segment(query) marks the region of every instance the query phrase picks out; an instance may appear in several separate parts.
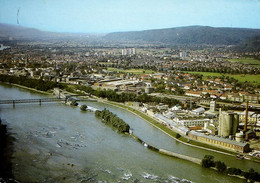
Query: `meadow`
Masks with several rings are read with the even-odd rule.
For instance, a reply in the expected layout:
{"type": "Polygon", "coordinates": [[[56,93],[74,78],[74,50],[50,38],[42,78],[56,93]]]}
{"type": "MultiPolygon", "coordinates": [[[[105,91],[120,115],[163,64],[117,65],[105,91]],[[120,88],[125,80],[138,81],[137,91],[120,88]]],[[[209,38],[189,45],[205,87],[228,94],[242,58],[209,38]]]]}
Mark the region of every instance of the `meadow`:
{"type": "Polygon", "coordinates": [[[233,62],[237,62],[250,65],[260,67],[260,60],[254,59],[255,58],[250,58],[240,57],[242,58],[234,59],[230,59],[227,61],[233,62]]]}
{"type": "Polygon", "coordinates": [[[207,72],[199,72],[187,71],[187,73],[196,74],[198,74],[203,75],[203,79],[207,79],[207,77],[212,76],[221,77],[223,75],[227,76],[232,77],[240,82],[245,82],[245,81],[249,82],[253,84],[260,84],[260,75],[258,74],[259,75],[239,74],[225,74],[221,73],[207,72]]]}

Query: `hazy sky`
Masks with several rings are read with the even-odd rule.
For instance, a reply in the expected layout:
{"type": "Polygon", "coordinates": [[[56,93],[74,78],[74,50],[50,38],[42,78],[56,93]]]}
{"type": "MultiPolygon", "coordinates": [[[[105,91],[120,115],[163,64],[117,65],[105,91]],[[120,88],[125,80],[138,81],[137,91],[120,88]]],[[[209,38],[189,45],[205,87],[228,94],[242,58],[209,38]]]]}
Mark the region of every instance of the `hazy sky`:
{"type": "Polygon", "coordinates": [[[127,31],[165,28],[194,25],[204,25],[218,27],[233,27],[256,28],[260,28],[260,0],[0,0],[0,23],[17,24],[17,12],[19,8],[18,18],[19,20],[19,25],[36,28],[43,30],[62,32],[71,32],[104,33],[118,31],[127,31]]]}

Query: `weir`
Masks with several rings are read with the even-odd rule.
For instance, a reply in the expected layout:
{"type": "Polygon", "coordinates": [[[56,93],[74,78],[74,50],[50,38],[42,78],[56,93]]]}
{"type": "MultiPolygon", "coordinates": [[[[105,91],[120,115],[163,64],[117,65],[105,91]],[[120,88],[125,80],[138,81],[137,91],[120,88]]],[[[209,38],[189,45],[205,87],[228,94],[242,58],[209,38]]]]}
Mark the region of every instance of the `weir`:
{"type": "Polygon", "coordinates": [[[201,160],[199,159],[184,155],[172,152],[167,150],[161,149],[159,149],[155,147],[148,144],[138,137],[132,133],[129,134],[137,141],[144,145],[149,149],[160,153],[161,154],[166,155],[172,157],[178,158],[184,160],[192,162],[200,165],[201,164],[201,160]]]}
{"type": "Polygon", "coordinates": [[[159,153],[169,156],[174,157],[185,160],[198,164],[201,164],[201,160],[196,158],[191,157],[184,155],[176,153],[162,149],[159,149],[159,153]]]}

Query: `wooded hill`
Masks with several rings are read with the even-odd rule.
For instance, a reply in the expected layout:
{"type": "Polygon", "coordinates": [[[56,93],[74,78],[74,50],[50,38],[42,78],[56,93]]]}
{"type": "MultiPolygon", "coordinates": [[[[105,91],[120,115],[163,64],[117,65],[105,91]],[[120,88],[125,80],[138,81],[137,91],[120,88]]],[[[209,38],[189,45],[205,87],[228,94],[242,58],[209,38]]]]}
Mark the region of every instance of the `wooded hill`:
{"type": "Polygon", "coordinates": [[[250,39],[245,41],[234,48],[235,51],[240,52],[260,52],[260,35],[256,36],[255,36],[251,38],[250,39]]]}
{"type": "Polygon", "coordinates": [[[206,26],[188,26],[186,27],[182,27],[162,29],[148,30],[141,31],[121,32],[116,32],[107,34],[104,39],[112,41],[125,41],[136,42],[159,43],[169,44],[176,45],[201,45],[205,44],[214,45],[236,45],[255,36],[260,35],[260,29],[233,28],[217,28],[206,26]]]}

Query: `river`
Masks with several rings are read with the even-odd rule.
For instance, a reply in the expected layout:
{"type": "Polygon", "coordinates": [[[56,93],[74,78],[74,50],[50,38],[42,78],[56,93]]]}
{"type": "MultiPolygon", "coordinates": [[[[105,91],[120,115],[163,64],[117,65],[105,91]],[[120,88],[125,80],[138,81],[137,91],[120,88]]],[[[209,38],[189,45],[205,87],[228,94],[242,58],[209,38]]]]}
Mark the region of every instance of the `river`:
{"type": "MultiPolygon", "coordinates": [[[[12,158],[14,178],[23,182],[136,182],[197,182],[202,183],[210,181],[212,183],[217,182],[221,183],[226,182],[245,182],[245,180],[228,176],[186,161],[162,155],[148,149],[143,146],[128,135],[118,133],[110,127],[102,123],[95,116],[93,112],[84,112],[80,111],[79,107],[73,107],[60,103],[43,103],[42,105],[36,104],[17,104],[14,109],[12,105],[0,105],[0,115],[4,123],[8,125],[9,130],[15,138],[13,160],[12,158]]],[[[207,154],[211,154],[218,160],[224,161],[228,166],[241,168],[248,171],[250,167],[260,172],[259,163],[252,162],[247,160],[237,160],[233,157],[186,146],[174,140],[149,124],[137,116],[125,110],[106,104],[95,102],[86,102],[86,104],[99,109],[106,108],[115,113],[129,124],[134,134],[153,146],[198,158],[202,158],[207,154]]],[[[23,89],[8,85],[0,84],[0,99],[13,99],[48,98],[50,96],[23,89]]]]}

